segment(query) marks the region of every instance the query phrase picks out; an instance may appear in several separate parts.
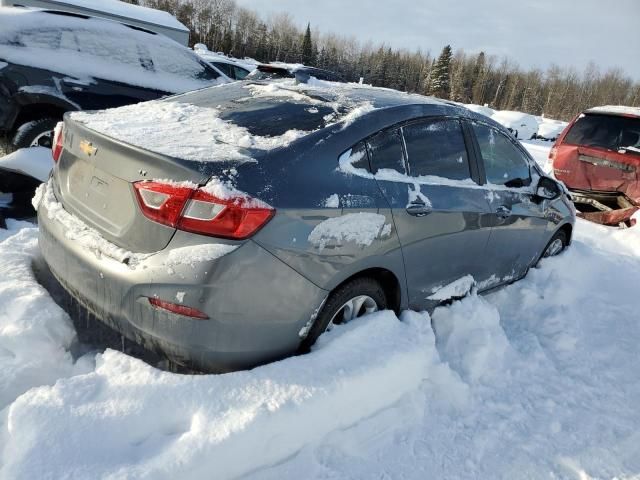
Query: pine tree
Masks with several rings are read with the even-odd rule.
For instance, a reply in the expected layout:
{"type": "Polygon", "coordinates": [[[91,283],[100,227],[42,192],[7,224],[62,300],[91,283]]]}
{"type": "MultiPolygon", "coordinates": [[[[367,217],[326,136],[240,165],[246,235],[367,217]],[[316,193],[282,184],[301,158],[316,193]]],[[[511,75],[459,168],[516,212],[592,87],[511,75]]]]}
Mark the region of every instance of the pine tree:
{"type": "Polygon", "coordinates": [[[452,51],[450,45],[446,45],[443,49],[435,64],[431,75],[428,94],[442,98],[449,98],[450,88],[450,66],[452,55],[452,51]]]}
{"type": "Polygon", "coordinates": [[[306,65],[315,65],[314,50],[311,37],[310,24],[308,23],[303,39],[302,44],[302,63],[306,65]]]}

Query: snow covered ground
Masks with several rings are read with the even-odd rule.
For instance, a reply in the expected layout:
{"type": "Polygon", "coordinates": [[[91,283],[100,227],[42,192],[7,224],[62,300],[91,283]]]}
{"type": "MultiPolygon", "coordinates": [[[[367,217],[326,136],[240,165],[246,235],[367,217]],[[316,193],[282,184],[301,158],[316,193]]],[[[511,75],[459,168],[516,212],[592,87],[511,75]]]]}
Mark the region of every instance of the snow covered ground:
{"type": "MultiPolygon", "coordinates": [[[[249,371],[222,375],[180,375],[164,372],[115,350],[73,358],[74,329],[70,320],[35,279],[31,266],[39,257],[35,227],[9,220],[9,231],[0,231],[0,479],[203,478],[227,479],[335,478],[370,479],[478,478],[539,479],[640,478],[640,348],[640,302],[637,295],[640,266],[640,226],[621,231],[578,220],[573,246],[561,256],[544,260],[522,280],[486,297],[471,296],[429,314],[404,311],[399,320],[390,312],[380,312],[330,331],[308,355],[288,359],[249,371]]],[[[524,144],[545,167],[549,142],[533,141],[524,144]]]]}

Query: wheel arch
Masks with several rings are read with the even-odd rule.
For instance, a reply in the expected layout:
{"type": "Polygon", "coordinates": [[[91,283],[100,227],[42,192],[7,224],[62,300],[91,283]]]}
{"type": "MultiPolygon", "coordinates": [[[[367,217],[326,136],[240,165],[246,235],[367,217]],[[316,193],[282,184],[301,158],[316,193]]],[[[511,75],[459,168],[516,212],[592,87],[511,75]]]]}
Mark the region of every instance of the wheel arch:
{"type": "Polygon", "coordinates": [[[564,231],[567,237],[567,245],[570,245],[572,241],[573,225],[570,223],[565,223],[559,227],[556,231],[564,231]]]}
{"type": "Polygon", "coordinates": [[[342,281],[331,290],[335,291],[343,285],[358,278],[371,278],[377,281],[382,287],[388,302],[388,308],[395,311],[398,315],[403,305],[402,287],[401,283],[396,274],[387,268],[379,267],[372,267],[357,272],[342,281]]]}

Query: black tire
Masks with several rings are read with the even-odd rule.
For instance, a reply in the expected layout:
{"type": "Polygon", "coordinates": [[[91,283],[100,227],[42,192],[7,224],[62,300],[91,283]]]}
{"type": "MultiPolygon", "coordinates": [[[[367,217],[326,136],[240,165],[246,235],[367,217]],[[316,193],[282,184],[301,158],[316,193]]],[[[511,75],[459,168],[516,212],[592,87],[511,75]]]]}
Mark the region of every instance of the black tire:
{"type": "Polygon", "coordinates": [[[566,232],[563,230],[558,230],[554,235],[545,247],[541,258],[545,258],[558,255],[567,247],[568,243],[568,238],[566,232]],[[558,239],[562,243],[560,249],[551,248],[558,239]]]}
{"type": "Polygon", "coordinates": [[[32,147],[34,142],[38,138],[39,145],[47,148],[51,148],[51,144],[53,137],[53,131],[56,125],[61,120],[56,118],[47,117],[27,122],[19,126],[10,143],[9,148],[12,151],[22,148],[32,147]],[[50,133],[50,137],[41,137],[45,133],[50,133]]]}
{"type": "Polygon", "coordinates": [[[367,277],[361,277],[350,281],[342,285],[332,292],[323,306],[307,336],[302,342],[299,350],[304,353],[308,352],[310,348],[325,331],[336,314],[340,312],[346,303],[353,298],[364,295],[369,297],[375,301],[378,310],[383,310],[387,308],[387,300],[386,295],[381,285],[374,279],[367,277]]]}

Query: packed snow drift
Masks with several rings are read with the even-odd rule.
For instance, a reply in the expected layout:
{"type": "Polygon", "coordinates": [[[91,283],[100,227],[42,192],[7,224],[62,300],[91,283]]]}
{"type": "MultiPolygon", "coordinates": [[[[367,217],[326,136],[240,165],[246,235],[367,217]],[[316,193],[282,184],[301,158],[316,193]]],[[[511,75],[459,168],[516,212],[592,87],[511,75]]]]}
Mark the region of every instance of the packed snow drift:
{"type": "MultiPolygon", "coordinates": [[[[510,478],[636,478],[640,473],[640,378],[638,372],[640,329],[637,289],[640,267],[640,226],[621,231],[578,220],[572,247],[558,257],[546,259],[524,279],[484,298],[472,293],[432,313],[403,312],[399,318],[386,310],[331,329],[309,353],[247,371],[221,375],[181,375],[165,372],[113,349],[78,357],[73,323],[35,278],[32,265],[39,262],[36,227],[9,220],[9,230],[0,233],[0,478],[13,480],[42,478],[265,479],[298,478],[510,478]]],[[[544,157],[544,142],[526,143],[536,158],[544,157]]],[[[382,234],[383,226],[371,219],[369,233],[382,234]]]]}

